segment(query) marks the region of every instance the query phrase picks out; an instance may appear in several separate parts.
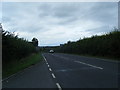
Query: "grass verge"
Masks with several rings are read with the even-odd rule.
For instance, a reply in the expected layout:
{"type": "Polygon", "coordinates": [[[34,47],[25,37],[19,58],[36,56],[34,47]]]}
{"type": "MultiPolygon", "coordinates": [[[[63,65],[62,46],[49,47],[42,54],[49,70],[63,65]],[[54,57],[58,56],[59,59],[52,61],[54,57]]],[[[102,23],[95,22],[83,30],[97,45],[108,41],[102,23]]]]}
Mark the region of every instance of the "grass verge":
{"type": "Polygon", "coordinates": [[[42,54],[40,53],[35,53],[31,55],[20,60],[17,60],[13,62],[8,63],[3,69],[2,76],[3,74],[2,78],[3,76],[3,79],[7,77],[20,71],[26,68],[39,62],[43,60],[42,54]]]}

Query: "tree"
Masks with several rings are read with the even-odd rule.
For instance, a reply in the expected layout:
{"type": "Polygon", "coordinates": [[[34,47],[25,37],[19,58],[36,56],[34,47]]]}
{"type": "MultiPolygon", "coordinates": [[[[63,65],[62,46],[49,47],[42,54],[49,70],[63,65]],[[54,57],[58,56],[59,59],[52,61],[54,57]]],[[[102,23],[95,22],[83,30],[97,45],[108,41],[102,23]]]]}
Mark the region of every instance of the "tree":
{"type": "Polygon", "coordinates": [[[32,40],[33,45],[37,47],[38,45],[38,39],[34,38],[32,40]]]}

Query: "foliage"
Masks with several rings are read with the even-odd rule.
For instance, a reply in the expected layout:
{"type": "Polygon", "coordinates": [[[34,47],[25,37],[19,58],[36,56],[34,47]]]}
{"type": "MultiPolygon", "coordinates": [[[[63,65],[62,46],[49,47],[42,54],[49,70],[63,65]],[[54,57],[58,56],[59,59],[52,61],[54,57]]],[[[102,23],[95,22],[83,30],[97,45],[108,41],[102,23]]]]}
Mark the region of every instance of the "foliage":
{"type": "Polygon", "coordinates": [[[39,62],[43,60],[42,54],[40,53],[35,53],[33,54],[21,59],[20,61],[13,61],[6,65],[4,69],[3,67],[3,72],[2,75],[3,73],[3,78],[7,77],[13,74],[26,68],[39,62]]]}
{"type": "Polygon", "coordinates": [[[115,29],[115,30],[111,32],[104,35],[98,36],[96,35],[89,38],[84,38],[79,40],[75,42],[70,42],[70,41],[67,43],[61,46],[56,49],[57,52],[68,53],[78,54],[82,54],[82,55],[84,54],[96,56],[101,56],[105,57],[104,56],[115,58],[120,58],[120,31],[117,29],[115,29]]]}
{"type": "Polygon", "coordinates": [[[32,40],[33,45],[37,47],[38,45],[38,39],[34,38],[32,40]]]}
{"type": "Polygon", "coordinates": [[[13,33],[11,33],[7,31],[2,30],[2,53],[3,67],[9,62],[17,60],[21,60],[20,59],[25,57],[29,55],[30,55],[30,54],[35,52],[35,46],[34,48],[33,44],[29,43],[28,41],[23,39],[24,38],[18,38],[18,36],[13,33]]]}

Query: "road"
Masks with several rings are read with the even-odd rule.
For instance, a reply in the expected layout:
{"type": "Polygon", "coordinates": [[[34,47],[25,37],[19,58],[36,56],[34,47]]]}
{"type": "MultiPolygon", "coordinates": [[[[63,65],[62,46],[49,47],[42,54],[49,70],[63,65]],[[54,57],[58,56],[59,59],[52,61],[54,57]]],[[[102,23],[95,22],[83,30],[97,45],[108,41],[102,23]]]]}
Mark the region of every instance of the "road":
{"type": "Polygon", "coordinates": [[[118,74],[119,76],[118,69],[118,62],[111,61],[94,58],[86,57],[75,55],[66,54],[54,53],[45,53],[43,54],[45,61],[43,61],[43,62],[33,66],[14,76],[4,81],[3,82],[3,88],[61,88],[59,89],[64,88],[118,88],[118,74]]]}
{"type": "Polygon", "coordinates": [[[75,55],[63,54],[46,54],[48,53],[44,54],[44,55],[49,64],[55,75],[57,80],[63,89],[64,88],[117,88],[118,86],[118,63],[109,61],[107,61],[99,59],[84,57],[75,55]]]}
{"type": "Polygon", "coordinates": [[[7,79],[4,79],[2,83],[2,88],[57,88],[56,83],[55,85],[55,81],[52,77],[45,62],[46,61],[43,61],[39,63],[29,67],[30,68],[27,68],[22,71],[21,71],[7,79]]]}

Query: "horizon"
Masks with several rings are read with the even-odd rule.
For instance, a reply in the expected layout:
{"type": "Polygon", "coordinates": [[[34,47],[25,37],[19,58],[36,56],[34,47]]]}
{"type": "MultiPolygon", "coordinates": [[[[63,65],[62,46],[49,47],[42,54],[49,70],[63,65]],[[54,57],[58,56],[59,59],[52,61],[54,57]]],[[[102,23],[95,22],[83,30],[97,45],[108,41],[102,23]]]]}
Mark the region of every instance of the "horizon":
{"type": "Polygon", "coordinates": [[[3,29],[12,32],[16,31],[15,32],[16,36],[18,33],[18,37],[26,39],[30,42],[34,36],[35,37],[39,40],[39,46],[57,46],[61,44],[67,43],[69,41],[76,41],[85,37],[90,37],[94,35],[101,35],[108,32],[113,31],[113,27],[118,27],[118,15],[115,13],[118,13],[118,3],[116,2],[76,2],[78,3],[72,2],[54,3],[32,2],[2,2],[2,11],[2,20],[3,29]]]}

